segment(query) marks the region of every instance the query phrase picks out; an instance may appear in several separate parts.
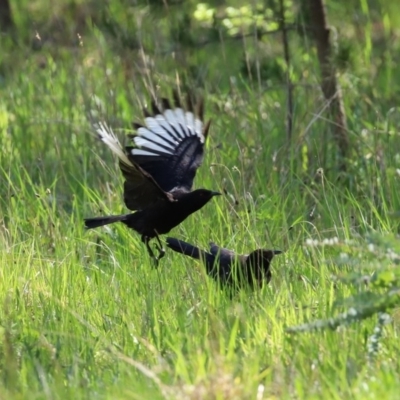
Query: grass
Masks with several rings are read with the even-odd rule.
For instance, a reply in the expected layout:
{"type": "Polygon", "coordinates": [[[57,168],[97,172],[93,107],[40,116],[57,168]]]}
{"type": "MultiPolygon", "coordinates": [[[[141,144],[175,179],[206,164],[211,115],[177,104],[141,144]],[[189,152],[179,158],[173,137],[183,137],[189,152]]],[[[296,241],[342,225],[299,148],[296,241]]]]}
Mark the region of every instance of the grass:
{"type": "MultiPolygon", "coordinates": [[[[374,318],[332,331],[288,335],[284,328],[324,318],[344,309],[340,301],[365,290],[336,279],[356,273],[371,275],[379,266],[367,245],[370,231],[379,236],[398,232],[398,220],[390,216],[400,209],[398,185],[398,113],[395,90],[387,92],[388,81],[379,75],[382,93],[370,83],[370,69],[357,67],[342,76],[353,142],[357,149],[344,183],[336,176],[332,144],[321,146],[321,132],[328,135],[326,120],[314,117],[320,110],[318,88],[295,90],[295,139],[290,145],[285,142],[285,90],[274,88],[264,89],[237,74],[229,81],[229,60],[223,60],[220,71],[215,57],[204,90],[207,100],[207,114],[213,121],[205,162],[195,179],[196,186],[228,191],[226,196],[217,198],[170,233],[206,248],[210,240],[243,253],[260,246],[286,250],[273,261],[273,279],[270,285],[254,293],[243,291],[231,298],[206,277],[202,265],[169,251],[158,269],[153,268],[139,236],[118,225],[85,233],[82,220],[87,216],[122,212],[122,181],[115,158],[94,139],[86,115],[93,109],[118,131],[140,118],[140,103],[146,100],[151,86],[164,95],[178,79],[186,79],[187,70],[167,56],[155,57],[156,67],[147,70],[133,51],[122,52],[95,26],[84,35],[82,46],[45,44],[41,51],[33,51],[25,42],[9,43],[1,61],[2,69],[0,112],[0,266],[0,392],[8,399],[44,398],[199,399],[348,398],[361,399],[398,398],[398,311],[392,311],[392,322],[384,327],[379,350],[374,359],[369,358],[367,342],[378,321],[374,318]],[[323,179],[314,179],[318,167],[325,167],[323,179]]],[[[318,71],[311,61],[305,66],[317,82],[318,71]]],[[[193,58],[204,66],[206,50],[201,50],[193,58]]],[[[378,63],[368,47],[369,68],[374,69],[378,63]]],[[[302,59],[294,48],[295,68],[300,69],[302,59]]],[[[233,46],[223,49],[235,56],[242,50],[233,46]]],[[[25,17],[14,11],[21,30],[25,17]]],[[[390,82],[393,88],[399,88],[399,82],[390,82]]],[[[118,2],[112,10],[118,14],[118,2]]]]}

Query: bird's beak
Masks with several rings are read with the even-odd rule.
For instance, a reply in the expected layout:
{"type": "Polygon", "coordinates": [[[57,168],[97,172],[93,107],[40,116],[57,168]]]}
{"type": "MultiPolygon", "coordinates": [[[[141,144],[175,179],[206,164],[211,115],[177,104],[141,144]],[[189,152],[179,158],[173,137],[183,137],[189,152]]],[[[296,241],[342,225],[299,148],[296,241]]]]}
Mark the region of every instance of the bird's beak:
{"type": "Polygon", "coordinates": [[[212,196],[216,196],[223,195],[221,193],[216,191],[212,191],[211,194],[212,196]]]}
{"type": "Polygon", "coordinates": [[[283,251],[279,250],[272,250],[272,252],[274,255],[278,255],[283,253],[283,251]]]}

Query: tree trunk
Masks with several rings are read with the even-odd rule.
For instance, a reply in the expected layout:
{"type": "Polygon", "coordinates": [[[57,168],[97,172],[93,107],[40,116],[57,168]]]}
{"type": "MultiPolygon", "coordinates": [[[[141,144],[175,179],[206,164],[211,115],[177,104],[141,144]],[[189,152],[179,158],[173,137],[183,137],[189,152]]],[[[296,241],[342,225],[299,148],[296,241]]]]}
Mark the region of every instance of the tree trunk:
{"type": "Polygon", "coordinates": [[[288,33],[285,18],[285,7],[284,0],[279,0],[279,9],[280,29],[282,32],[282,37],[284,56],[285,61],[286,65],[286,73],[287,95],[287,115],[286,124],[288,144],[292,139],[293,117],[293,86],[290,75],[290,70],[291,66],[290,57],[289,44],[288,33]]]}
{"type": "Polygon", "coordinates": [[[13,23],[9,1],[10,0],[0,0],[0,31],[5,32],[9,30],[13,27],[13,23]]]}
{"type": "Polygon", "coordinates": [[[324,0],[305,0],[308,5],[310,28],[313,34],[316,43],[318,56],[321,72],[321,88],[325,98],[329,104],[329,109],[333,122],[333,130],[335,139],[339,148],[340,153],[343,159],[341,169],[345,169],[344,160],[349,152],[349,140],[347,128],[347,122],[345,113],[340,85],[337,79],[335,66],[333,60],[332,32],[328,25],[325,7],[324,0]]]}

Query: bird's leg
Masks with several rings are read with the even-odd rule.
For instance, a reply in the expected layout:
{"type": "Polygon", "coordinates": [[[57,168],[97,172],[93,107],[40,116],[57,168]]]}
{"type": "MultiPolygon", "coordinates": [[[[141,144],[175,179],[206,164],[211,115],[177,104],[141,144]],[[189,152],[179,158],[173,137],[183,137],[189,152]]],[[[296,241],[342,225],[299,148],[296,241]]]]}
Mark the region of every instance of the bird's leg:
{"type": "Polygon", "coordinates": [[[160,260],[163,256],[164,258],[165,253],[165,249],[164,249],[158,234],[157,231],[155,231],[156,235],[155,237],[158,243],[157,245],[156,243],[156,247],[159,252],[159,256],[157,260],[160,260]]]}
{"type": "Polygon", "coordinates": [[[149,244],[149,242],[151,238],[147,236],[143,235],[142,238],[142,242],[144,242],[149,253],[151,258],[153,259],[155,263],[155,267],[157,268],[158,264],[158,260],[160,259],[155,256],[153,251],[149,244]]]}

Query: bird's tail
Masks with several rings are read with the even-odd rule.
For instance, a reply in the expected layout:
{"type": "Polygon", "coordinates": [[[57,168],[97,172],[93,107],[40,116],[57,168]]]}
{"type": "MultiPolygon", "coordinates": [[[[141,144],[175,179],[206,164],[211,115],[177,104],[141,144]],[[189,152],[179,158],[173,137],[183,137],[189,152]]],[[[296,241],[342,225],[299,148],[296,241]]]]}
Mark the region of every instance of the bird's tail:
{"type": "Polygon", "coordinates": [[[175,238],[169,237],[167,237],[166,241],[168,247],[175,251],[191,257],[195,259],[205,258],[205,252],[201,250],[197,247],[185,242],[175,238]]]}
{"type": "Polygon", "coordinates": [[[90,229],[95,228],[109,224],[121,221],[121,222],[125,221],[130,214],[126,214],[124,215],[104,216],[84,219],[86,229],[90,229]]]}

